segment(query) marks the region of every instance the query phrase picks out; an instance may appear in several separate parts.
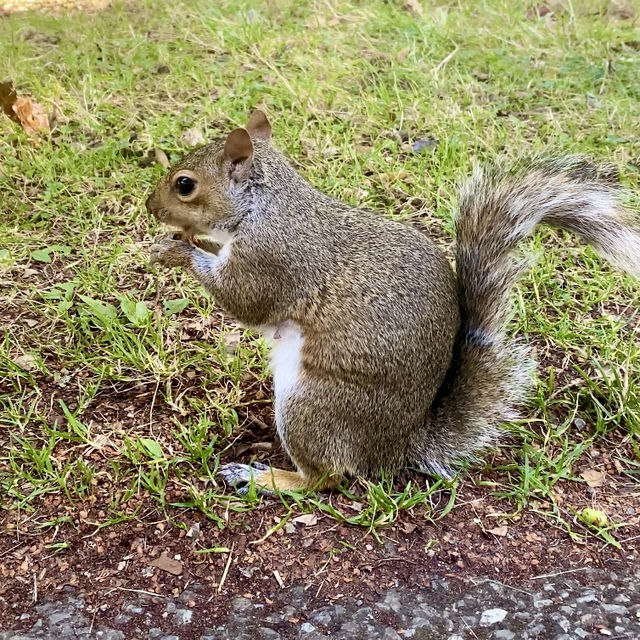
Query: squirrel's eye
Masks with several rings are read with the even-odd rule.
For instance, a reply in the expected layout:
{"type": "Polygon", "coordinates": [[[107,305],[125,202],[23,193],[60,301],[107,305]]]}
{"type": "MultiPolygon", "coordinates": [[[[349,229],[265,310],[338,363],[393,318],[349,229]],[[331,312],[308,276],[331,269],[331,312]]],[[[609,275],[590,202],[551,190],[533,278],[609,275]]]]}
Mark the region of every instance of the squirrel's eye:
{"type": "Polygon", "coordinates": [[[195,181],[191,178],[187,176],[179,176],[176,181],[176,187],[180,195],[187,196],[191,194],[194,190],[196,185],[195,181]]]}

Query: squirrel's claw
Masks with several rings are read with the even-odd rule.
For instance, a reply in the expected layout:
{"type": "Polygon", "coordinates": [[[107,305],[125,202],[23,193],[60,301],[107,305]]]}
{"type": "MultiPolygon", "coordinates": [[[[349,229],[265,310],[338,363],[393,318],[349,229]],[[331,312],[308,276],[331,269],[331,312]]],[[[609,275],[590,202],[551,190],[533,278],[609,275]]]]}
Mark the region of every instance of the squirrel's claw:
{"type": "Polygon", "coordinates": [[[254,481],[259,472],[270,472],[270,467],[262,463],[255,462],[251,464],[229,463],[221,466],[218,471],[218,475],[222,477],[226,484],[233,487],[238,494],[244,496],[248,494],[252,481],[254,482],[257,494],[266,495],[275,495],[275,492],[262,487],[254,481]]]}

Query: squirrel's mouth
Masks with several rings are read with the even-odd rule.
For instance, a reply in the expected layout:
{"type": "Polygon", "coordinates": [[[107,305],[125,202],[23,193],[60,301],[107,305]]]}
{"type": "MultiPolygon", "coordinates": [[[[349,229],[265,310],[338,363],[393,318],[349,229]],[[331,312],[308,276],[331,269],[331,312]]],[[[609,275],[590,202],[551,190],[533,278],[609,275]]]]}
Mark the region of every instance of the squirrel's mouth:
{"type": "Polygon", "coordinates": [[[197,235],[195,230],[191,228],[176,229],[171,237],[175,240],[182,240],[191,244],[195,247],[207,253],[217,254],[221,246],[215,242],[205,234],[197,235]]]}

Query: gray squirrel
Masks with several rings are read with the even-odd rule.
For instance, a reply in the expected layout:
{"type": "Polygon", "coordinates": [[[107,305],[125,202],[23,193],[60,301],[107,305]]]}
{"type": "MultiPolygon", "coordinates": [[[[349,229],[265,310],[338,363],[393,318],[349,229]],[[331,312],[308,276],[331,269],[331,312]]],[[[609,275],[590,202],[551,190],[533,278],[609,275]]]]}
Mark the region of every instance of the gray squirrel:
{"type": "Polygon", "coordinates": [[[618,204],[616,170],[574,157],[533,162],[518,171],[476,170],[461,191],[456,222],[456,273],[438,247],[427,236],[405,224],[351,206],[322,193],[309,184],[270,143],[271,127],[263,112],[255,110],[245,128],[235,129],[223,140],[196,149],[170,169],[147,200],[147,209],[160,221],[182,230],[183,237],[160,240],[151,248],[151,262],[186,269],[214,296],[216,303],[245,326],[260,330],[271,343],[270,361],[274,379],[276,429],[297,471],[286,471],[259,464],[225,464],[218,470],[226,482],[245,494],[252,481],[260,491],[333,488],[346,476],[412,468],[449,478],[458,463],[472,459],[498,439],[500,423],[513,420],[530,384],[532,367],[526,349],[505,336],[509,292],[529,263],[513,258],[513,250],[542,223],[574,231],[618,267],[640,278],[640,232],[635,219],[618,204]]]}

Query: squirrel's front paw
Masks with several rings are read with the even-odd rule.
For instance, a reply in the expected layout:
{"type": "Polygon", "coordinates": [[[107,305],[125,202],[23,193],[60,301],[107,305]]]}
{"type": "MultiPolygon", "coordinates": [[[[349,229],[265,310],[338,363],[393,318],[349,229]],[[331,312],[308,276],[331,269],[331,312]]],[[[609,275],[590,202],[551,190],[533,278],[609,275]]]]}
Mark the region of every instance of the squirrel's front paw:
{"type": "Polygon", "coordinates": [[[223,465],[219,468],[218,473],[224,480],[226,484],[232,486],[239,495],[247,495],[252,482],[255,484],[256,492],[263,495],[276,495],[273,491],[267,489],[256,482],[257,477],[263,473],[270,471],[270,467],[261,463],[255,462],[251,465],[238,463],[231,463],[223,465]]]}
{"type": "Polygon", "coordinates": [[[184,267],[188,266],[191,262],[194,248],[189,242],[183,240],[170,238],[164,238],[155,242],[150,249],[150,260],[151,264],[160,264],[170,268],[179,266],[184,267]]]}

